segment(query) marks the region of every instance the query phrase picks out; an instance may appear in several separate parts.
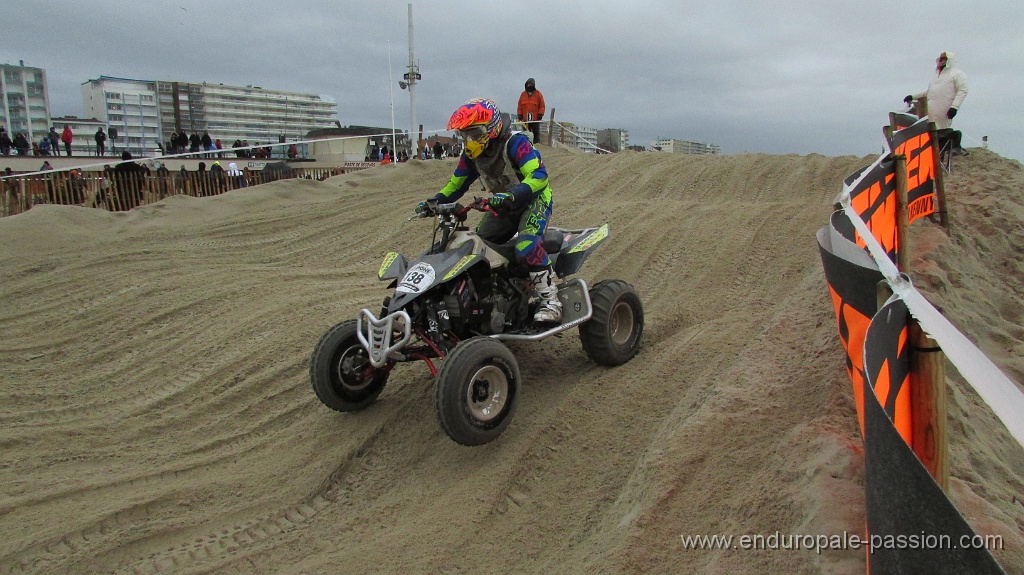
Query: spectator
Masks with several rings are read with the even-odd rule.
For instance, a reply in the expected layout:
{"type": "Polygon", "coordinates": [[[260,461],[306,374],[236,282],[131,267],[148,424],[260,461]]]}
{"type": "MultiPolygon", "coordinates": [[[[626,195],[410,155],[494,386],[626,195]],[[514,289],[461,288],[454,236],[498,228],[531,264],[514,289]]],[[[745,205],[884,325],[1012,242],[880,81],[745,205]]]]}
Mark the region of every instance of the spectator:
{"type": "Polygon", "coordinates": [[[110,150],[111,154],[116,156],[117,152],[116,143],[118,139],[118,129],[114,126],[109,126],[107,133],[107,140],[111,143],[110,150]]]}
{"type": "Polygon", "coordinates": [[[114,173],[113,169],[109,164],[105,164],[99,174],[99,182],[95,189],[95,195],[93,199],[93,207],[107,209],[111,209],[110,200],[110,191],[114,177],[114,173]]]}
{"type": "MultiPolygon", "coordinates": [[[[55,181],[54,175],[47,175],[45,178],[46,191],[49,203],[53,204],[60,203],[57,197],[57,186],[55,181]]],[[[39,169],[39,171],[52,171],[53,168],[48,161],[44,161],[43,165],[39,169]]]]}
{"type": "Polygon", "coordinates": [[[539,143],[540,135],[540,123],[546,110],[543,95],[535,86],[535,80],[529,77],[524,86],[524,90],[521,94],[518,102],[517,113],[518,119],[526,124],[533,135],[533,144],[539,143]]]}
{"type": "Polygon", "coordinates": [[[50,148],[50,141],[48,137],[44,136],[39,143],[40,155],[47,156],[51,155],[50,148]]]}
{"type": "Polygon", "coordinates": [[[155,179],[157,201],[161,200],[173,194],[173,189],[169,170],[164,162],[158,162],[155,172],[156,180],[155,179]]]}
{"type": "Polygon", "coordinates": [[[69,126],[70,125],[65,124],[61,136],[61,140],[64,144],[65,148],[66,156],[71,157],[72,155],[72,149],[73,133],[69,126]]]}
{"type": "Polygon", "coordinates": [[[59,156],[60,139],[60,135],[56,131],[55,126],[52,126],[47,136],[50,142],[50,148],[54,156],[59,156]]]}
{"type": "Polygon", "coordinates": [[[436,140],[433,146],[433,157],[438,160],[442,158],[443,152],[443,148],[439,140],[436,140]]]}
{"type": "MultiPolygon", "coordinates": [[[[926,91],[907,96],[904,100],[908,105],[922,97],[927,96],[928,119],[935,123],[937,130],[951,129],[951,123],[968,92],[967,77],[956,65],[956,60],[953,53],[947,51],[940,54],[936,61],[936,71],[930,82],[926,91]]],[[[962,134],[958,131],[952,130],[954,153],[962,155],[968,154],[961,147],[962,134]]]]}
{"type": "MultiPolygon", "coordinates": [[[[13,178],[14,174],[10,167],[6,167],[2,175],[5,179],[2,180],[2,188],[5,195],[7,203],[7,214],[13,214],[21,211],[19,191],[17,181],[13,178]]],[[[2,131],[2,136],[6,136],[6,132],[2,131]]]]}
{"type": "Polygon", "coordinates": [[[189,145],[190,139],[185,130],[182,130],[178,135],[177,144],[177,148],[179,153],[185,153],[189,145]]]}
{"type": "Polygon", "coordinates": [[[102,157],[105,152],[105,143],[107,139],[107,136],[103,129],[102,125],[98,129],[94,137],[95,138],[97,154],[98,157],[102,157]]]}
{"type": "Polygon", "coordinates": [[[247,187],[247,179],[243,173],[238,167],[236,163],[233,162],[229,163],[226,175],[231,183],[230,188],[234,189],[247,187]]]}
{"type": "Polygon", "coordinates": [[[200,138],[200,144],[203,151],[208,152],[204,157],[213,157],[213,155],[209,153],[213,150],[213,142],[211,137],[206,130],[200,138]]]}
{"type": "MultiPolygon", "coordinates": [[[[23,134],[19,132],[15,136],[13,143],[14,147],[17,151],[17,156],[27,156],[31,147],[27,139],[23,134]]],[[[67,149],[71,149],[69,145],[67,149]]]]}
{"type": "Polygon", "coordinates": [[[115,208],[119,211],[126,211],[138,206],[141,202],[144,195],[145,179],[146,171],[144,167],[132,161],[132,156],[130,152],[124,150],[121,155],[122,161],[113,168],[115,179],[115,193],[116,197],[115,208]]]}
{"type": "Polygon", "coordinates": [[[198,162],[197,171],[193,177],[193,181],[197,188],[197,196],[205,197],[210,195],[209,184],[209,173],[207,170],[207,166],[205,162],[198,162]]]}
{"type": "Polygon", "coordinates": [[[189,174],[185,166],[182,164],[176,178],[176,187],[179,192],[184,195],[189,195],[189,174]]]}
{"type": "Polygon", "coordinates": [[[71,203],[79,205],[85,201],[85,182],[79,169],[72,169],[69,173],[69,183],[71,198],[71,203]]]}
{"type": "Polygon", "coordinates": [[[190,135],[188,140],[189,146],[189,152],[199,152],[201,144],[201,139],[199,135],[194,131],[191,136],[190,135]]]}
{"type": "Polygon", "coordinates": [[[9,156],[12,147],[14,147],[14,144],[4,127],[0,126],[0,153],[5,156],[9,156]]]}

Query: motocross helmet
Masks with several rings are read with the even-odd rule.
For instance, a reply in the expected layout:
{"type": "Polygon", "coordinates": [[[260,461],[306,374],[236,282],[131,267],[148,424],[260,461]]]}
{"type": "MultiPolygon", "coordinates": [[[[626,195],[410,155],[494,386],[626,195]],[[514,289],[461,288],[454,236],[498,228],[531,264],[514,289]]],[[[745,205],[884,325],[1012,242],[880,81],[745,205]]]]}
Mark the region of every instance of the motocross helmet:
{"type": "Polygon", "coordinates": [[[493,100],[482,98],[476,98],[468,101],[455,111],[448,122],[447,129],[456,131],[457,135],[465,140],[465,153],[468,158],[473,159],[479,157],[490,140],[497,137],[501,132],[503,127],[499,111],[496,104],[493,100]]]}

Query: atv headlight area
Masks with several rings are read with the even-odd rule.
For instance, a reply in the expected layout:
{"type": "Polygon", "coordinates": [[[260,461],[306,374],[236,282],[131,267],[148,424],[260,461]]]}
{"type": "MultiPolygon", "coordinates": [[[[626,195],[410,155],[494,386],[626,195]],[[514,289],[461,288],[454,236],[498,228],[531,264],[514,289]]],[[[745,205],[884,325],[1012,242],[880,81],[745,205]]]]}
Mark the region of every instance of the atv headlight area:
{"type": "Polygon", "coordinates": [[[375,317],[373,313],[366,309],[361,309],[357,319],[357,338],[369,354],[369,360],[374,367],[380,368],[387,364],[388,355],[397,350],[404,348],[411,338],[411,317],[403,310],[399,310],[379,319],[375,317]],[[402,337],[398,342],[392,341],[395,333],[400,330],[402,337]]]}

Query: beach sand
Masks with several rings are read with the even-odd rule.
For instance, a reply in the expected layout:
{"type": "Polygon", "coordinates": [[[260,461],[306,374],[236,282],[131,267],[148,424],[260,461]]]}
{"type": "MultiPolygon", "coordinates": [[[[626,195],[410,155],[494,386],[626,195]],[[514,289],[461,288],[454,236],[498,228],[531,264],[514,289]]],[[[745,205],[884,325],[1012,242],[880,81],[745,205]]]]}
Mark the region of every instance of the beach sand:
{"type": "MultiPolygon", "coordinates": [[[[613,236],[590,257],[580,275],[590,282],[619,277],[635,285],[645,304],[646,328],[639,356],[617,369],[600,367],[586,359],[575,333],[538,343],[511,343],[525,381],[514,422],[494,443],[470,449],[451,442],[436,423],[431,376],[423,364],[399,365],[377,403],[356,414],[339,414],[320,404],[309,386],[309,356],[317,340],[332,325],[378,305],[389,290],[374,275],[388,250],[415,256],[431,241],[428,221],[406,222],[416,202],[434,193],[448,179],[455,161],[411,161],[317,181],[284,181],[201,199],[179,196],[126,213],[48,205],[0,221],[0,525],[0,573],[10,573],[567,573],[865,573],[862,550],[696,550],[683,548],[680,535],[864,534],[863,455],[851,392],[814,235],[827,221],[843,178],[874,158],[786,155],[694,156],[642,153],[595,156],[542,147],[555,195],[553,226],[580,227],[609,223],[613,236]]],[[[914,224],[912,277],[921,290],[1013,379],[1024,382],[1024,171],[1020,163],[977,149],[947,176],[951,232],[926,221],[914,224]]],[[[1009,574],[1024,575],[1024,450],[950,367],[951,496],[980,534],[1004,536],[1005,549],[997,554],[1009,574]]]]}

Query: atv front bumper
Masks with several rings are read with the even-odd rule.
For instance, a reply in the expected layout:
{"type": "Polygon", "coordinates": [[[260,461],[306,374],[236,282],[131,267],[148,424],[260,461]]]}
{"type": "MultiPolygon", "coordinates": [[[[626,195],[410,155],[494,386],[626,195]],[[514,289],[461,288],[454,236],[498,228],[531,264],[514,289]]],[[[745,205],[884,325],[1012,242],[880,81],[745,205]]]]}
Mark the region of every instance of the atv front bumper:
{"type": "Polygon", "coordinates": [[[411,338],[411,317],[403,310],[399,310],[379,319],[375,317],[373,313],[364,308],[360,312],[357,319],[357,337],[368,353],[370,362],[375,367],[380,368],[385,366],[391,353],[403,349],[411,338]],[[400,331],[401,336],[398,341],[393,341],[396,331],[400,331]]]}

